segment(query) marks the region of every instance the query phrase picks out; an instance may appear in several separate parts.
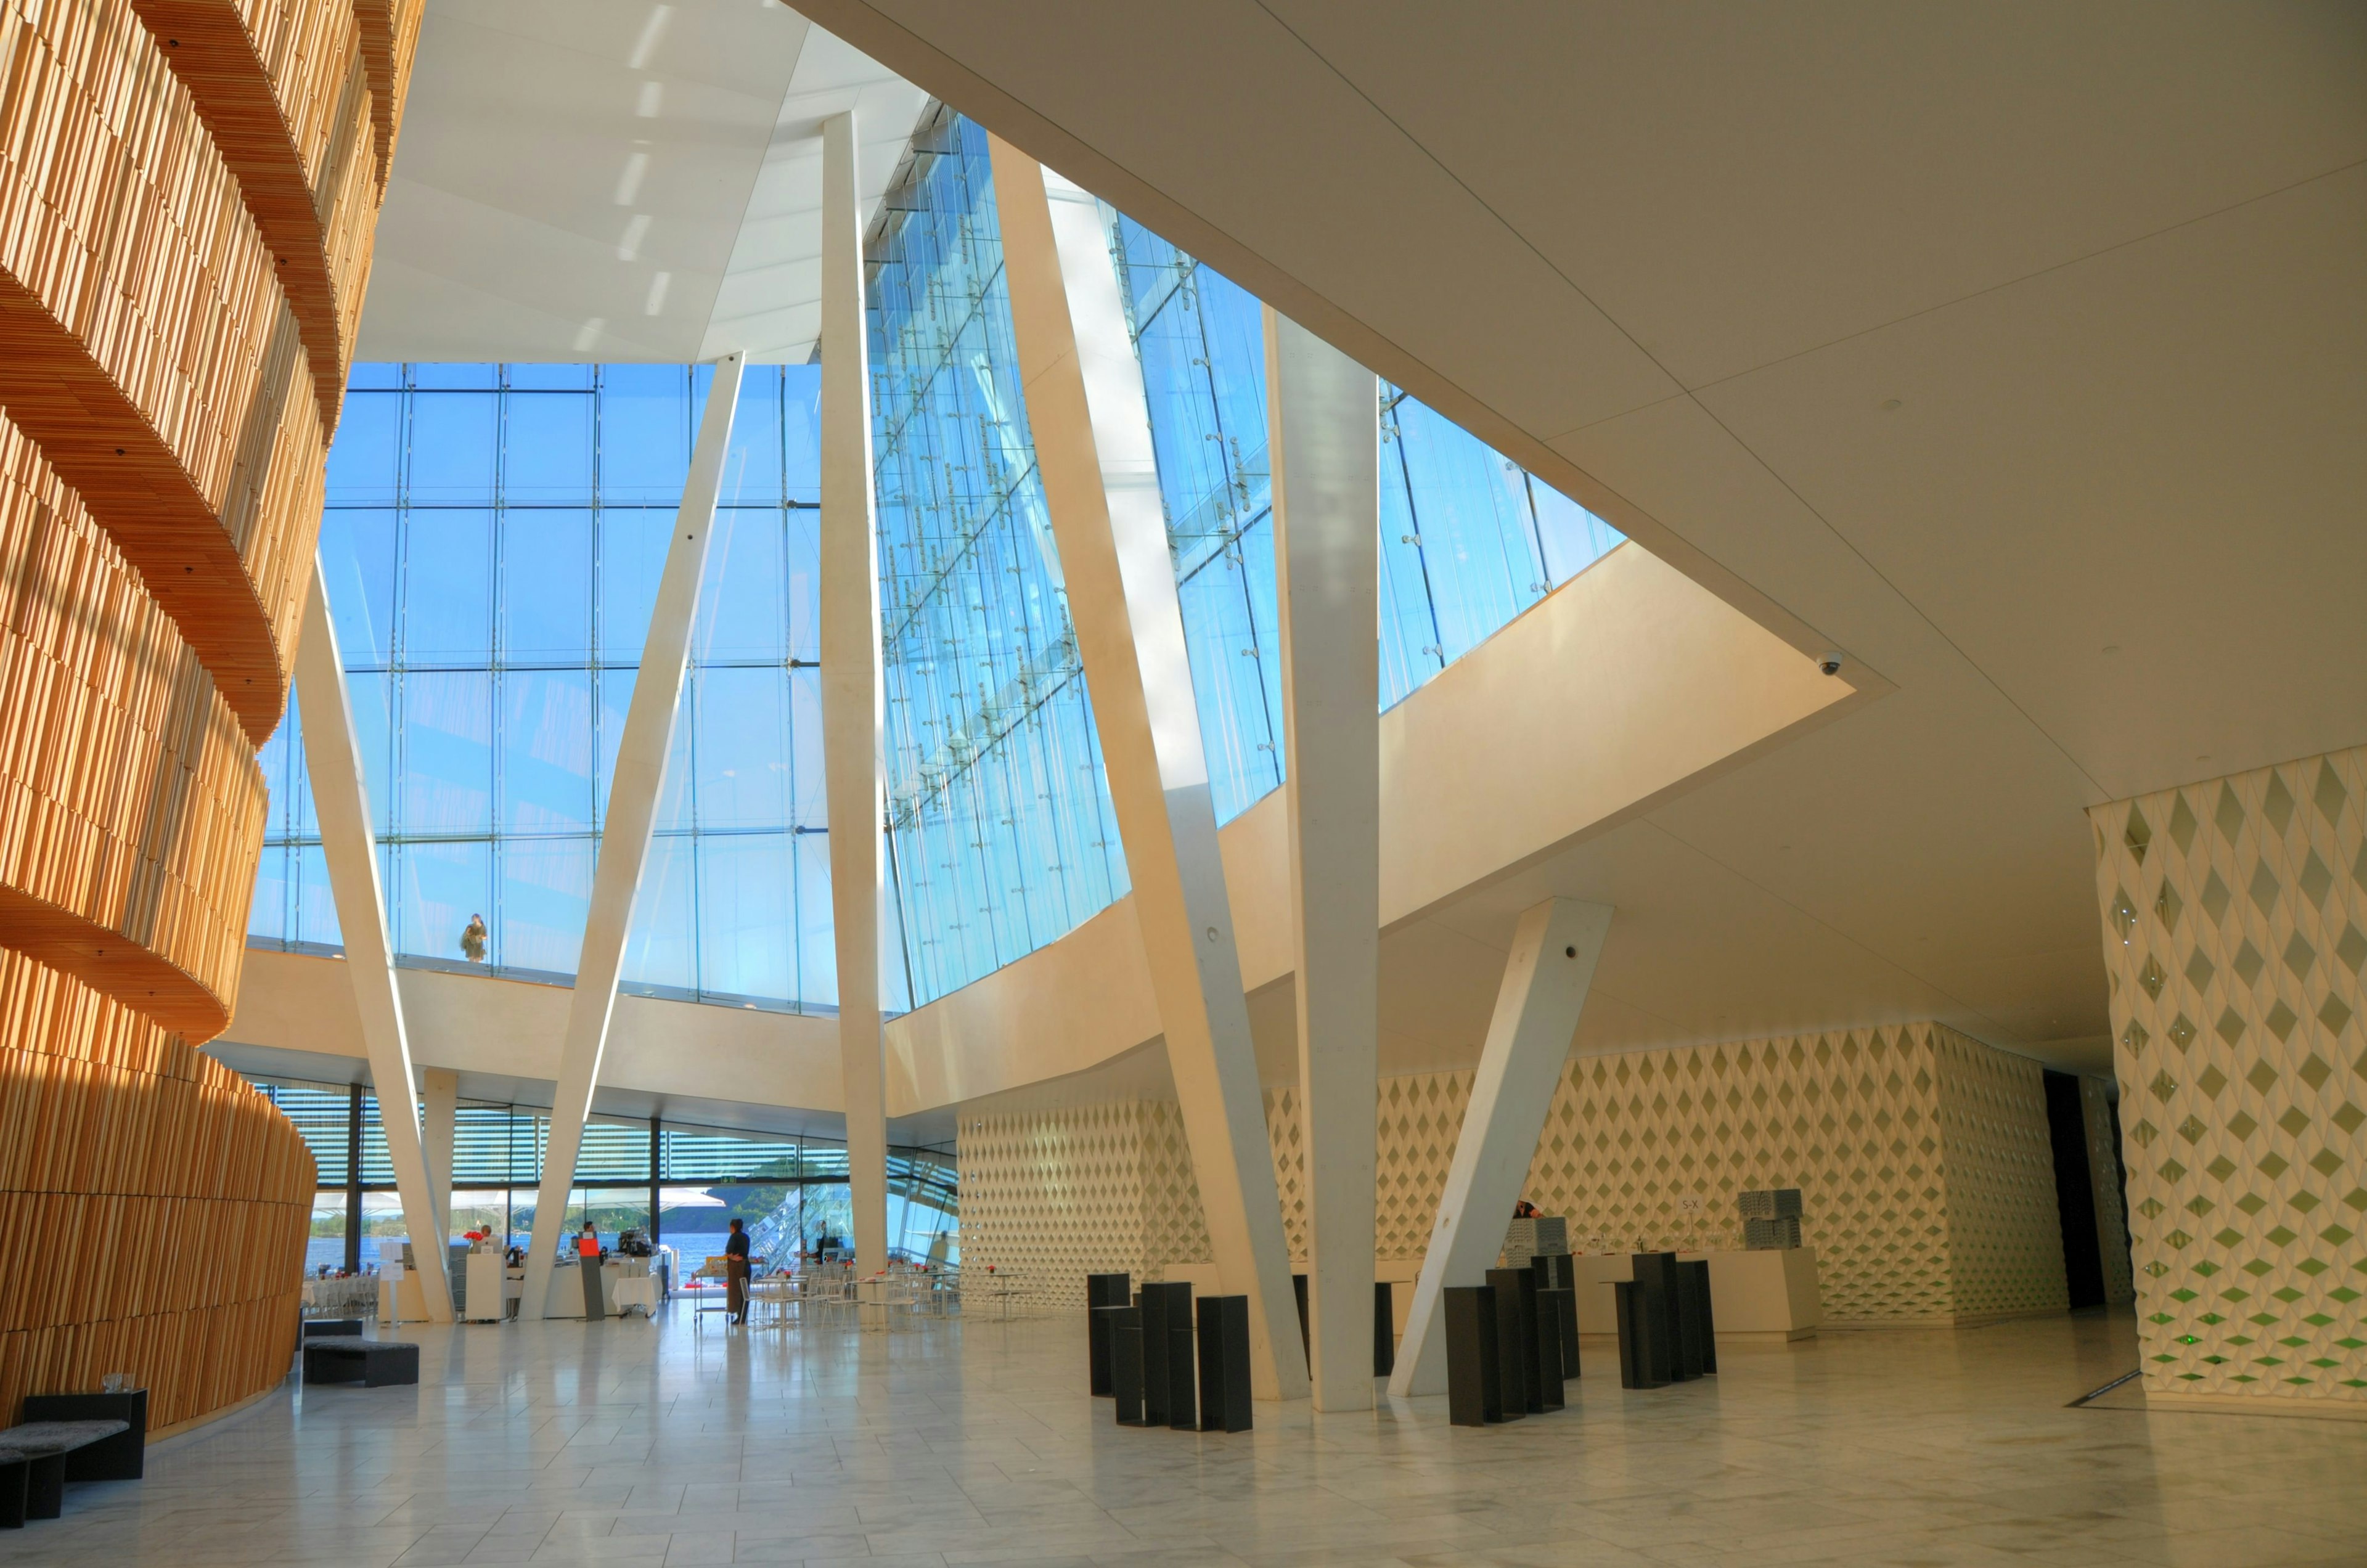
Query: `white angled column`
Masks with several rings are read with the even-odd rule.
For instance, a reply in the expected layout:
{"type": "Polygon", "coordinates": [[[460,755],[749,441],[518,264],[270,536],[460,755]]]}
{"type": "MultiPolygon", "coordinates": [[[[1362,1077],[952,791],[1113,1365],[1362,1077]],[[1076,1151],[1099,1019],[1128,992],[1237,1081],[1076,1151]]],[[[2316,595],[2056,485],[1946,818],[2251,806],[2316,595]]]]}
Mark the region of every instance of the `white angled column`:
{"type": "Polygon", "coordinates": [[[562,1040],[553,1112],[529,1246],[524,1299],[527,1316],[540,1315],[548,1300],[550,1271],[614,1007],[622,954],[645,862],[685,675],[697,600],[744,359],[735,353],[717,361],[616,759],[578,969],[562,1040]]]}
{"type": "Polygon", "coordinates": [[[373,1083],[429,1321],[451,1322],[453,1314],[442,1235],[422,1143],[416,1079],[410,1054],[379,877],[379,865],[361,759],[318,557],[298,649],[296,683],[307,761],[332,888],[373,1083]]]}
{"type": "Polygon", "coordinates": [[[855,123],[851,110],[823,121],[823,213],[821,257],[820,612],[821,689],[843,1089],[857,1272],[866,1275],[887,1268],[884,1061],[878,978],[883,886],[881,745],[884,712],[879,589],[874,519],[870,395],[855,162],[855,123]]]}
{"type": "Polygon", "coordinates": [[[1013,318],[1027,412],[1168,1050],[1222,1290],[1250,1297],[1253,1392],[1261,1398],[1297,1398],[1308,1392],[1293,1288],[1142,384],[1099,214],[1092,197],[997,139],[991,142],[1013,318]]]}
{"type": "Polygon", "coordinates": [[[421,1072],[424,1153],[431,1198],[436,1213],[437,1235],[447,1242],[451,1235],[452,1179],[457,1115],[458,1073],[447,1069],[427,1068],[421,1072]]]}
{"type": "Polygon", "coordinates": [[[1398,1395],[1443,1393],[1446,1387],[1444,1338],[1438,1309],[1444,1286],[1479,1286],[1502,1250],[1512,1214],[1532,1164],[1556,1085],[1563,1068],[1613,913],[1610,907],[1557,898],[1524,911],[1518,926],[1416,1289],[1389,1391],[1398,1395]]]}
{"type": "Polygon", "coordinates": [[[1377,533],[1377,380],[1373,374],[1268,307],[1263,315],[1286,764],[1285,793],[1309,1234],[1310,1378],[1315,1408],[1327,1411],[1370,1409],[1375,1401],[1373,1368],[1377,1084],[1378,813],[1377,533]]]}

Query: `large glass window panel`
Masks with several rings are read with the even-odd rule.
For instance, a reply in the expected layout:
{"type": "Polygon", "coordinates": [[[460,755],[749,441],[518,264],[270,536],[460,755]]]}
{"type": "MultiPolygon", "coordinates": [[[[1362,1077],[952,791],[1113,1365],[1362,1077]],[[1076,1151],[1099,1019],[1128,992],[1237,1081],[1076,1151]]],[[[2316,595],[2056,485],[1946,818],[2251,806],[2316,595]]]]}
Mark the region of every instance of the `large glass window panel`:
{"type": "Polygon", "coordinates": [[[383,667],[391,661],[398,583],[398,512],[391,507],[336,507],[323,513],[319,548],[323,575],[327,583],[340,656],[347,669],[383,667]]]}
{"type": "Polygon", "coordinates": [[[492,658],[493,513],[475,509],[418,508],[406,513],[400,655],[408,667],[484,667],[492,658]]]}
{"type": "Polygon", "coordinates": [[[776,663],[783,658],[786,629],[783,514],[781,508],[719,507],[708,547],[696,652],[700,660],[769,660],[776,663]]]}
{"type": "MultiPolygon", "coordinates": [[[[459,963],[459,933],[476,914],[488,923],[490,968],[531,978],[570,976],[579,959],[598,833],[710,370],[695,366],[357,366],[352,446],[333,457],[322,551],[370,795],[397,953],[407,962],[459,963]]],[[[821,826],[820,723],[813,709],[819,371],[810,365],[752,369],[744,388],[698,619],[653,857],[628,956],[628,975],[686,996],[723,987],[769,1006],[797,1006],[807,984],[832,1000],[831,953],[803,952],[809,901],[827,908],[826,863],[800,871],[787,831],[806,815],[821,826]],[[724,922],[703,979],[700,920],[724,922]],[[737,852],[724,840],[754,832],[775,841],[737,852]],[[702,883],[701,851],[719,881],[702,883]]],[[[288,742],[268,766],[274,806],[266,881],[250,924],[255,940],[282,944],[334,938],[333,908],[306,878],[320,856],[288,742]]]]}
{"type": "Polygon", "coordinates": [[[617,502],[678,503],[685,483],[696,414],[691,399],[692,374],[681,366],[629,365],[603,367],[599,394],[600,488],[604,498],[617,502]]]}
{"type": "Polygon", "coordinates": [[[593,605],[594,513],[586,508],[510,508],[504,516],[500,531],[501,571],[500,640],[504,664],[585,664],[590,649],[593,605]]]}
{"type": "Polygon", "coordinates": [[[492,392],[415,393],[410,400],[407,498],[414,504],[481,503],[493,493],[496,472],[499,400],[492,392]]]}
{"type": "Polygon", "coordinates": [[[696,841],[688,833],[659,833],[652,838],[643,872],[620,972],[625,989],[695,994],[698,981],[696,887],[696,841]]]}
{"type": "Polygon", "coordinates": [[[402,422],[404,400],[400,391],[367,391],[355,389],[347,392],[327,468],[327,483],[352,505],[392,505],[397,500],[402,468],[402,422]]]}
{"type": "Polygon", "coordinates": [[[291,874],[293,899],[293,923],[289,934],[298,944],[324,947],[341,947],[342,936],[323,847],[317,840],[291,846],[291,874]]]}
{"type": "Polygon", "coordinates": [[[674,514],[674,509],[608,506],[600,513],[598,605],[599,637],[598,649],[601,660],[637,663],[646,643],[674,514]]]}
{"type": "Polygon", "coordinates": [[[515,393],[505,399],[506,421],[503,446],[503,498],[511,504],[586,504],[595,495],[595,400],[589,393],[515,393]]]}
{"type": "Polygon", "coordinates": [[[492,676],[487,672],[427,671],[408,672],[402,679],[402,776],[397,806],[395,836],[489,834],[493,829],[492,676]]]}
{"type": "Polygon", "coordinates": [[[575,973],[588,913],[598,840],[583,836],[561,838],[511,838],[502,841],[498,930],[501,939],[500,963],[505,967],[564,975],[575,973]]]}
{"type": "Polygon", "coordinates": [[[1124,860],[1115,834],[1063,838],[1077,792],[1097,803],[1106,798],[1056,549],[1051,541],[1019,385],[984,133],[947,111],[917,131],[910,183],[889,201],[890,220],[867,250],[887,717],[889,852],[913,1006],[945,994],[1063,934],[1125,888],[1124,860]]]}
{"type": "MultiPolygon", "coordinates": [[[[403,953],[457,964],[466,961],[460,938],[473,918],[487,917],[493,909],[491,840],[465,841],[400,841],[392,846],[395,873],[392,919],[395,944],[403,953]]],[[[496,945],[501,932],[493,932],[496,945]]]]}
{"type": "Polygon", "coordinates": [[[584,670],[513,670],[504,673],[500,763],[502,796],[501,829],[505,833],[538,836],[589,832],[593,827],[594,719],[591,672],[584,670]]]}
{"type": "Polygon", "coordinates": [[[787,832],[701,836],[698,841],[700,990],[708,996],[771,998],[789,995],[796,980],[793,865],[787,832]]]}
{"type": "MultiPolygon", "coordinates": [[[[1104,209],[1145,383],[1159,474],[1219,820],[1229,819],[1281,782],[1284,771],[1266,430],[1262,310],[1254,298],[1136,223],[1104,209]]],[[[1621,541],[1614,531],[1413,399],[1385,384],[1379,389],[1379,705],[1390,706],[1621,541]]]]}
{"type": "Polygon", "coordinates": [[[790,822],[790,781],[787,738],[788,693],[777,669],[759,667],[709,667],[699,671],[697,689],[698,720],[691,782],[697,796],[697,826],[703,831],[787,828],[790,822]]]}
{"type": "Polygon", "coordinates": [[[269,946],[284,946],[289,940],[293,900],[290,880],[290,847],[266,840],[258,862],[247,930],[250,943],[269,946]]]}

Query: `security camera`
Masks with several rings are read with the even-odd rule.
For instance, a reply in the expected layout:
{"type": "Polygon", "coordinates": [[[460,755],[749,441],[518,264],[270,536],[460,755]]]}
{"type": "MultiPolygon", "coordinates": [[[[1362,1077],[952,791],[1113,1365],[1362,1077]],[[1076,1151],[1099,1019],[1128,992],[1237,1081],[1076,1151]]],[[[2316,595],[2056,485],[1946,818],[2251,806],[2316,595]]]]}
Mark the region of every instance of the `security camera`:
{"type": "Polygon", "coordinates": [[[1829,651],[1818,657],[1818,666],[1823,674],[1829,676],[1838,676],[1843,667],[1845,660],[1844,655],[1839,651],[1829,651]]]}

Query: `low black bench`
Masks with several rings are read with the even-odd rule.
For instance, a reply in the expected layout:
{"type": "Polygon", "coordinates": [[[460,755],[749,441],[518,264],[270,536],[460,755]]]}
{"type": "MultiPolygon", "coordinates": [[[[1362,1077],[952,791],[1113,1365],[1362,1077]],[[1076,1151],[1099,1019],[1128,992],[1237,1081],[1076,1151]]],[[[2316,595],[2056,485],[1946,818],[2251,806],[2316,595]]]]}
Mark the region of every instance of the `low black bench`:
{"type": "Polygon", "coordinates": [[[368,1387],[418,1383],[418,1347],[417,1343],[367,1339],[357,1337],[323,1336],[302,1340],[302,1369],[304,1384],[360,1382],[368,1387]]]}
{"type": "Polygon", "coordinates": [[[60,1517],[69,1454],[129,1431],[128,1421],[107,1420],[29,1422],[0,1432],[0,1529],[21,1528],[27,1520],[60,1517]]]}

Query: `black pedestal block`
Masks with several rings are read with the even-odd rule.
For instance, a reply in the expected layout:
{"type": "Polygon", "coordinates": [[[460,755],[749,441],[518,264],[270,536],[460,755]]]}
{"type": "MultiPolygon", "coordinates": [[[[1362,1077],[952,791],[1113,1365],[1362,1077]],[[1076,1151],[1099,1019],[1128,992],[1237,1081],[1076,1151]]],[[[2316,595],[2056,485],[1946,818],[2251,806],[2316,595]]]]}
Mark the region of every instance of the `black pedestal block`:
{"type": "Polygon", "coordinates": [[[1375,1283],[1373,1373],[1376,1378],[1390,1376],[1394,1369],[1394,1314],[1392,1283],[1385,1280],[1375,1283]]]}
{"type": "Polygon", "coordinates": [[[1549,1289],[1537,1292],[1538,1312],[1541,1319],[1552,1323],[1558,1341],[1561,1373],[1565,1380],[1580,1376],[1576,1292],[1569,1289],[1549,1289]]]}
{"type": "Polygon", "coordinates": [[[1143,1362],[1145,1424],[1161,1427],[1170,1424],[1173,1378],[1170,1361],[1175,1329],[1189,1327],[1189,1283],[1146,1283],[1139,1289],[1139,1303],[1143,1362]]]}
{"type": "Polygon", "coordinates": [[[1693,1281],[1693,1291],[1698,1305],[1699,1347],[1701,1369],[1704,1374],[1716,1374],[1717,1370],[1709,1263],[1706,1259],[1680,1263],[1681,1278],[1688,1278],[1693,1281]]]}
{"type": "Polygon", "coordinates": [[[1689,1381],[1701,1375],[1697,1341],[1686,1332],[1682,1314],[1677,1256],[1672,1252],[1637,1253],[1631,1258],[1635,1281],[1645,1288],[1661,1321],[1656,1325],[1666,1359],[1667,1381],[1689,1381]]]}
{"type": "Polygon", "coordinates": [[[1665,1386],[1670,1381],[1665,1314],[1644,1283],[1631,1280],[1614,1282],[1622,1388],[1647,1389],[1665,1386]]]}
{"type": "Polygon", "coordinates": [[[1189,1431],[1196,1427],[1191,1286],[1186,1281],[1145,1283],[1141,1288],[1140,1304],[1143,1341],[1146,1425],[1164,1425],[1189,1431]]]}
{"type": "Polygon", "coordinates": [[[1500,1366],[1503,1378],[1504,1402],[1508,1417],[1514,1412],[1541,1413],[1545,1408],[1537,1355],[1535,1283],[1534,1272],[1524,1268],[1489,1269],[1486,1280],[1496,1292],[1500,1366]]]}
{"type": "Polygon", "coordinates": [[[1140,1427],[1147,1424],[1144,1412],[1144,1336],[1139,1307],[1113,1308],[1106,1314],[1109,1325],[1115,1419],[1119,1426],[1140,1427]]]}
{"type": "Polygon", "coordinates": [[[1237,1295],[1198,1299],[1196,1333],[1199,1364],[1200,1430],[1237,1432],[1251,1429],[1252,1423],[1248,1297],[1237,1295]]]}
{"type": "Polygon", "coordinates": [[[1440,1294],[1446,1348],[1451,1423],[1476,1427],[1506,1419],[1499,1356],[1497,1300],[1493,1286],[1444,1287],[1440,1294]]]}
{"type": "Polygon", "coordinates": [[[1124,1307],[1129,1305],[1130,1279],[1126,1273],[1088,1275],[1086,1284],[1089,1327],[1090,1393],[1098,1397],[1111,1397],[1113,1391],[1108,1319],[1103,1315],[1104,1309],[1124,1307]]]}

